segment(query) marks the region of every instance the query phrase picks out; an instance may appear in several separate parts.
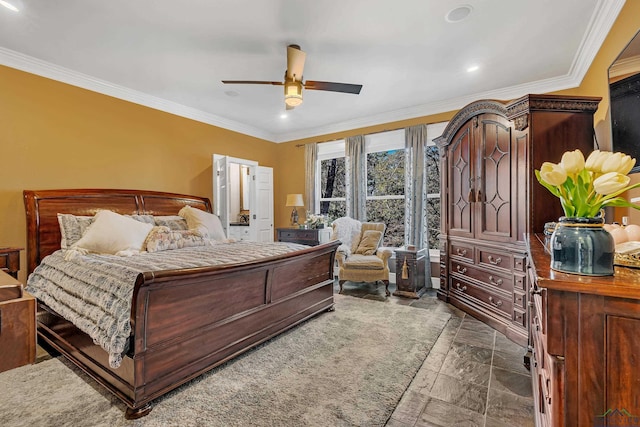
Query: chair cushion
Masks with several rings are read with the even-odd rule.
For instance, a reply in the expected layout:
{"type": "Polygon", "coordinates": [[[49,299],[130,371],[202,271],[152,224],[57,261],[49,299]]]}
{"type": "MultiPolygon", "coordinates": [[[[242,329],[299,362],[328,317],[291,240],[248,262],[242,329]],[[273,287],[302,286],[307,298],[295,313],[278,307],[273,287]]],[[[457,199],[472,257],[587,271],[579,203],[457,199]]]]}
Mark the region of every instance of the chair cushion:
{"type": "Polygon", "coordinates": [[[363,234],[358,246],[354,253],[356,254],[369,255],[374,255],[377,249],[381,239],[382,235],[382,231],[372,230],[365,230],[363,234]]]}
{"type": "Polygon", "coordinates": [[[344,264],[344,269],[355,269],[378,270],[384,270],[384,264],[383,260],[378,257],[374,255],[369,255],[353,254],[347,258],[344,264]]]}

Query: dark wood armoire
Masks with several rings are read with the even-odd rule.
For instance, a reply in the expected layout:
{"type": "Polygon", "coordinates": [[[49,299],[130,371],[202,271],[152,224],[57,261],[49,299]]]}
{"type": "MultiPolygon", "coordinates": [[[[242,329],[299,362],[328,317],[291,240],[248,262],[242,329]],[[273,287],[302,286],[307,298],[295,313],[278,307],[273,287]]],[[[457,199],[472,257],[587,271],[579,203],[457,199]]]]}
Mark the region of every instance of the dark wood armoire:
{"type": "Polygon", "coordinates": [[[442,190],[441,205],[441,266],[439,297],[490,325],[521,345],[528,345],[529,305],[525,234],[543,232],[544,223],[557,220],[563,214],[559,200],[537,182],[534,173],[544,161],[559,162],[564,151],[580,148],[586,157],[594,148],[593,115],[601,98],[545,95],[528,95],[511,102],[483,100],[469,104],[456,114],[436,142],[440,150],[442,190]]]}

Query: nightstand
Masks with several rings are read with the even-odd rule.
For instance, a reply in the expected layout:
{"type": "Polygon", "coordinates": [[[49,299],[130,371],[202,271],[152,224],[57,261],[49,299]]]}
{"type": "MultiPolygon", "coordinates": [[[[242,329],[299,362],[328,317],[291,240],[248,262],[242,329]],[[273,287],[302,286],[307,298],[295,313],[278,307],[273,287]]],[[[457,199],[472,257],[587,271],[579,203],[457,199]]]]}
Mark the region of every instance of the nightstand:
{"type": "Polygon", "coordinates": [[[277,228],[277,240],[281,242],[287,242],[303,244],[313,246],[328,242],[331,234],[331,229],[328,228],[318,229],[286,228],[277,228]]]}
{"type": "Polygon", "coordinates": [[[34,297],[23,290],[22,284],[4,272],[0,270],[0,355],[0,372],[15,368],[23,365],[35,363],[36,349],[36,301],[34,297]]]}
{"type": "Polygon", "coordinates": [[[14,248],[8,247],[6,248],[0,248],[0,270],[4,271],[13,277],[17,279],[18,272],[20,269],[20,252],[23,248],[14,248]]]}
{"type": "Polygon", "coordinates": [[[425,271],[426,253],[427,249],[415,251],[395,249],[396,263],[396,286],[397,290],[392,294],[395,296],[400,296],[418,299],[426,292],[427,287],[425,281],[425,271]]]}

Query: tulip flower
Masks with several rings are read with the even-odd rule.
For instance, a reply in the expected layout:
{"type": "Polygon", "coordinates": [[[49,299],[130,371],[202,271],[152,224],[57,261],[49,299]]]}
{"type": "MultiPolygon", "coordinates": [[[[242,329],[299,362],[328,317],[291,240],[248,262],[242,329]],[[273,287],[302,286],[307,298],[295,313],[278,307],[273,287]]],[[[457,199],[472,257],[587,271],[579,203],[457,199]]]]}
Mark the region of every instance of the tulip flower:
{"type": "Polygon", "coordinates": [[[543,180],[549,184],[554,186],[558,186],[563,184],[567,179],[567,172],[561,164],[556,164],[548,162],[544,162],[541,167],[540,174],[543,180]]]}
{"type": "Polygon", "coordinates": [[[598,216],[603,208],[608,206],[621,207],[629,207],[640,210],[639,206],[628,201],[619,195],[629,190],[640,187],[640,183],[630,185],[630,179],[627,175],[635,164],[635,159],[623,153],[596,150],[591,153],[586,160],[580,150],[574,150],[563,153],[560,163],[544,162],[539,170],[535,170],[535,175],[541,185],[548,189],[553,195],[559,198],[566,217],[593,217],[598,216]]]}
{"type": "Polygon", "coordinates": [[[563,153],[560,164],[565,171],[569,175],[575,175],[585,168],[585,161],[584,157],[582,153],[578,148],[576,150],[563,153]]]}
{"type": "Polygon", "coordinates": [[[615,193],[623,189],[629,185],[630,179],[628,176],[615,172],[608,172],[595,179],[593,182],[593,187],[596,193],[603,195],[607,195],[615,193]]]}
{"type": "Polygon", "coordinates": [[[615,172],[625,175],[628,174],[635,164],[635,159],[633,159],[629,156],[625,154],[617,152],[618,153],[614,153],[605,160],[602,165],[602,173],[615,172]]]}

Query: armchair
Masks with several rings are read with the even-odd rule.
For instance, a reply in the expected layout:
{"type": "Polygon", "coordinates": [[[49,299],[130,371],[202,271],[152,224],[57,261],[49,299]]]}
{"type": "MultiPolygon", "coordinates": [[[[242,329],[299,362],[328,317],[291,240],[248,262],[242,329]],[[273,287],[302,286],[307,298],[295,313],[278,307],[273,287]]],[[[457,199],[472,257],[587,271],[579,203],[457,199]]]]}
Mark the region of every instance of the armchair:
{"type": "Polygon", "coordinates": [[[390,250],[380,248],[386,227],[384,223],[362,222],[346,217],[337,219],[333,223],[332,239],[340,239],[342,243],[339,247],[336,256],[338,267],[338,277],[341,294],[343,290],[344,281],[363,282],[375,282],[382,281],[385,286],[385,293],[389,297],[389,270],[388,261],[392,254],[390,250]]]}

